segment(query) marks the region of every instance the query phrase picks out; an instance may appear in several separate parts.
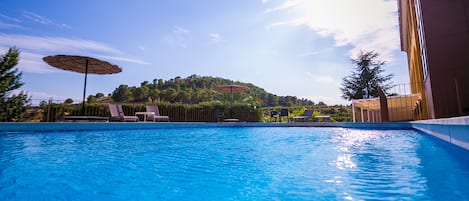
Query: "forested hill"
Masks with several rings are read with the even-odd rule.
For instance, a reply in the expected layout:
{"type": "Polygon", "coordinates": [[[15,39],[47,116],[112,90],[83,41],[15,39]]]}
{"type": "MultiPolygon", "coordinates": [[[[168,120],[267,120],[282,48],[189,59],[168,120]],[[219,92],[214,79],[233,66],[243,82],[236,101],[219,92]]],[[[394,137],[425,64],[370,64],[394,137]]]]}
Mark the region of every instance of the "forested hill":
{"type": "Polygon", "coordinates": [[[140,86],[135,86],[121,85],[112,92],[112,99],[116,102],[132,102],[136,103],[141,102],[155,101],[156,100],[164,102],[193,104],[205,102],[219,101],[226,103],[229,99],[229,95],[216,93],[213,89],[217,86],[228,84],[236,84],[249,87],[250,91],[244,94],[235,94],[235,103],[241,102],[246,103],[250,103],[265,106],[300,106],[315,105],[312,101],[305,99],[299,99],[294,96],[279,96],[266,92],[265,90],[250,83],[234,82],[228,79],[206,76],[191,75],[186,78],[175,77],[169,80],[155,79],[151,82],[147,81],[142,82],[140,86]]]}

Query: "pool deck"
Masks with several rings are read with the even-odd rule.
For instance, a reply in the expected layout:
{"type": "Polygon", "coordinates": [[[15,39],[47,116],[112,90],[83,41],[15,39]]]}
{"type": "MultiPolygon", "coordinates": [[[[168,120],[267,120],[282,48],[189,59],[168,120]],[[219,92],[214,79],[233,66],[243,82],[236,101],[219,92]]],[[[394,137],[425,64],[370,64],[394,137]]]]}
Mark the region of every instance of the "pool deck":
{"type": "Polygon", "coordinates": [[[189,122],[157,122],[159,123],[149,122],[123,123],[117,122],[93,122],[89,123],[71,122],[37,123],[24,122],[18,123],[0,123],[0,133],[25,132],[53,132],[76,131],[99,130],[124,130],[147,129],[182,128],[198,128],[221,127],[335,127],[346,128],[369,129],[416,129],[460,147],[469,150],[469,116],[461,117],[429,120],[406,122],[372,123],[335,122],[303,122],[281,123],[251,123],[235,122],[213,123],[189,122]]]}

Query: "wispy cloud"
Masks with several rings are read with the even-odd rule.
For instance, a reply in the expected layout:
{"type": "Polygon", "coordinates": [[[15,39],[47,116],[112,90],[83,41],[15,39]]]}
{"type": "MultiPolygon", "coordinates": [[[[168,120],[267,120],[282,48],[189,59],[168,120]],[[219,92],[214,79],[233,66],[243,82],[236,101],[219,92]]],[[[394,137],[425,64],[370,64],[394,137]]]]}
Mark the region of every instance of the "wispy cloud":
{"type": "Polygon", "coordinates": [[[189,30],[186,29],[179,26],[174,26],[173,29],[173,33],[178,34],[185,34],[189,33],[189,30]]]}
{"type": "Polygon", "coordinates": [[[147,62],[126,56],[124,53],[119,50],[105,44],[93,41],[80,39],[74,39],[59,37],[44,37],[23,35],[11,34],[0,34],[0,49],[3,53],[10,47],[14,46],[20,49],[21,52],[18,66],[22,71],[34,73],[42,73],[55,72],[52,68],[43,62],[42,59],[45,56],[59,54],[84,55],[97,55],[103,58],[118,61],[142,64],[148,64],[147,62]]]}
{"type": "Polygon", "coordinates": [[[40,15],[30,11],[25,11],[27,10],[23,11],[23,17],[24,17],[37,23],[39,23],[45,25],[52,25],[64,28],[72,28],[68,25],[63,23],[58,23],[54,20],[40,15]]]}
{"type": "Polygon", "coordinates": [[[21,71],[33,73],[46,73],[57,72],[60,71],[56,69],[51,67],[45,63],[42,59],[45,55],[33,53],[26,51],[21,51],[20,55],[20,59],[18,65],[18,66],[21,71]]]}
{"type": "Polygon", "coordinates": [[[224,41],[224,39],[220,34],[216,33],[211,33],[209,34],[210,40],[214,43],[220,43],[224,41]]]}
{"type": "Polygon", "coordinates": [[[340,81],[335,78],[331,76],[315,74],[311,72],[306,72],[306,76],[310,79],[311,79],[315,82],[321,85],[334,86],[340,86],[340,81]]]}
{"type": "Polygon", "coordinates": [[[18,28],[22,28],[20,25],[8,23],[2,22],[0,19],[0,29],[5,29],[18,28]]]}
{"type": "Polygon", "coordinates": [[[18,24],[22,22],[19,19],[8,16],[0,13],[0,29],[4,29],[19,28],[24,28],[18,24]]]}
{"type": "Polygon", "coordinates": [[[316,55],[320,53],[319,51],[309,51],[307,52],[306,52],[298,54],[299,57],[303,57],[312,56],[316,55]]]}
{"type": "Polygon", "coordinates": [[[19,48],[37,51],[44,51],[63,54],[67,53],[85,53],[90,51],[99,52],[106,52],[116,54],[121,54],[122,52],[105,44],[89,40],[78,39],[74,39],[59,37],[47,37],[34,36],[15,34],[0,34],[0,46],[6,46],[8,47],[15,46],[19,48]]]}
{"type": "Polygon", "coordinates": [[[165,38],[164,40],[169,44],[172,46],[175,46],[184,48],[188,48],[187,39],[190,35],[190,31],[189,30],[179,26],[174,26],[173,25],[172,34],[166,37],[165,38]]]}
{"type": "Polygon", "coordinates": [[[260,1],[264,4],[268,2],[270,0],[262,0],[260,1]]]}
{"type": "Polygon", "coordinates": [[[280,5],[275,7],[266,9],[264,12],[266,14],[277,11],[299,6],[301,4],[301,0],[288,0],[286,1],[280,5]]]}
{"type": "Polygon", "coordinates": [[[0,13],[0,19],[5,19],[5,20],[19,23],[22,21],[16,18],[5,15],[0,13]]]}
{"type": "Polygon", "coordinates": [[[124,57],[111,56],[103,55],[98,55],[98,57],[100,57],[104,59],[107,59],[117,61],[121,61],[131,63],[142,64],[146,64],[144,65],[150,64],[150,63],[137,59],[128,58],[124,57]]]}
{"type": "Polygon", "coordinates": [[[399,40],[397,10],[397,4],[395,1],[383,0],[334,0],[322,1],[300,0],[286,0],[278,6],[266,9],[263,13],[272,15],[278,12],[293,11],[284,13],[296,13],[288,19],[270,24],[269,27],[284,26],[288,25],[293,26],[306,26],[316,33],[323,37],[333,37],[335,41],[335,46],[342,46],[349,45],[353,47],[349,52],[349,56],[354,56],[361,50],[375,50],[381,54],[385,60],[390,61],[392,60],[393,51],[399,50],[399,40]]]}

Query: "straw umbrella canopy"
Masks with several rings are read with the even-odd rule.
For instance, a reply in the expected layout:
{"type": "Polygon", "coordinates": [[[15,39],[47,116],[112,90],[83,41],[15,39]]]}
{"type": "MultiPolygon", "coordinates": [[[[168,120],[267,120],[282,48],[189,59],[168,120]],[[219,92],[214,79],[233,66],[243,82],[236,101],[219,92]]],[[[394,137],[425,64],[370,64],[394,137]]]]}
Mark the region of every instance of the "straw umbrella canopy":
{"type": "Polygon", "coordinates": [[[118,73],[122,71],[120,67],[111,63],[94,58],[90,57],[83,56],[65,55],[56,55],[52,56],[47,56],[42,59],[51,66],[65,70],[82,73],[85,73],[84,86],[83,96],[82,111],[83,116],[84,114],[85,98],[86,94],[87,76],[89,73],[94,74],[111,74],[118,73]]]}
{"type": "Polygon", "coordinates": [[[244,93],[249,91],[249,88],[244,86],[233,84],[230,84],[226,85],[222,85],[214,88],[215,91],[221,93],[228,94],[228,92],[231,96],[230,109],[231,110],[233,103],[233,94],[237,94],[244,93]]]}
{"type": "Polygon", "coordinates": [[[214,90],[220,93],[231,93],[229,94],[243,93],[249,91],[249,88],[244,86],[233,84],[227,84],[229,85],[225,85],[219,86],[214,88],[214,90]]]}

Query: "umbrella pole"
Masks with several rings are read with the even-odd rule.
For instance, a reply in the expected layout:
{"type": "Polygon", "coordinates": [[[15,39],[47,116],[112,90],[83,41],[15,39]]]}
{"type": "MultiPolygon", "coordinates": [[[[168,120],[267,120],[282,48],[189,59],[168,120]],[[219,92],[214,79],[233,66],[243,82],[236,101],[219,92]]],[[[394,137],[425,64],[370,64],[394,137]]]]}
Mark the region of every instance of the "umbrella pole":
{"type": "Polygon", "coordinates": [[[233,113],[232,109],[233,101],[233,94],[232,89],[234,88],[230,87],[231,100],[230,107],[230,118],[233,118],[233,113]]]}
{"type": "Polygon", "coordinates": [[[83,95],[82,110],[82,114],[84,117],[85,113],[85,104],[86,88],[87,82],[88,66],[88,60],[86,60],[85,69],[85,73],[84,88],[83,95]]]}

